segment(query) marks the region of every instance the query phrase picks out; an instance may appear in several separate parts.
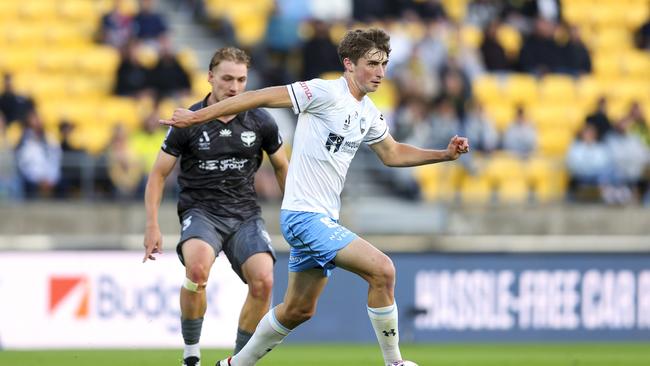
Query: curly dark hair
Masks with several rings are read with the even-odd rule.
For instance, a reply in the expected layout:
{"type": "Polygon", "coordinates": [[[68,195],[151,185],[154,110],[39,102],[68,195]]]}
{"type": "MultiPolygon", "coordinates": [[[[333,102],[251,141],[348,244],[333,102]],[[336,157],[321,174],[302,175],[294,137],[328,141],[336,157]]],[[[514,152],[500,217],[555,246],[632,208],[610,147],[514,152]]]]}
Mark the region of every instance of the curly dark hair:
{"type": "Polygon", "coordinates": [[[390,36],[383,30],[375,28],[371,28],[369,29],[358,29],[347,32],[341,41],[338,47],[338,53],[341,63],[346,57],[356,64],[357,60],[367,54],[371,49],[375,48],[389,55],[391,51],[390,44],[390,36]]]}

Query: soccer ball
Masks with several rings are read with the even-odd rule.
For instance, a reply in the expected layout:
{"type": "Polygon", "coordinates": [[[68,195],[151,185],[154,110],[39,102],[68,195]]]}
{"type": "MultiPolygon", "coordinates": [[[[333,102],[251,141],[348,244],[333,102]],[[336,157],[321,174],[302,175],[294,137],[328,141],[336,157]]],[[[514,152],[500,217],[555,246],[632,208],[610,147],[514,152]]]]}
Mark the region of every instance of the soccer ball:
{"type": "Polygon", "coordinates": [[[400,360],[402,361],[397,361],[390,364],[390,366],[419,366],[415,363],[410,361],[404,360],[400,360]]]}

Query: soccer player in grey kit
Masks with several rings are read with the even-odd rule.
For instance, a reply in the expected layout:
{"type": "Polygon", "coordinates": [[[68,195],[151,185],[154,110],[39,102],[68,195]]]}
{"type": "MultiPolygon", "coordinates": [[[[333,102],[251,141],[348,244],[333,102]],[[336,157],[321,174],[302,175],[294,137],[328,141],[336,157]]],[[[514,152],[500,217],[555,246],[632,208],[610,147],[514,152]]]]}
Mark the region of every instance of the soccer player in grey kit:
{"type": "MultiPolygon", "coordinates": [[[[180,293],[181,327],[185,345],[182,366],[200,366],[199,338],[207,304],[205,292],[211,266],[221,250],[226,254],[234,270],[248,286],[248,294],[239,318],[235,354],[247,343],[260,320],[268,311],[271,301],[275,255],[256,200],[254,177],[263,159],[264,151],[268,155],[280,187],[283,192],[288,166],[288,162],[277,125],[269,113],[261,109],[252,109],[239,113],[220,117],[202,125],[186,129],[170,127],[148,180],[145,196],[147,221],[144,241],[145,253],[143,260],[155,260],[154,253],[162,253],[162,237],[158,222],[158,213],[165,181],[180,157],[181,171],[177,181],[180,187],[178,214],[182,225],[180,241],[175,249],[186,270],[186,277],[180,293]]],[[[241,93],[245,90],[250,59],[241,49],[221,48],[213,56],[209,66],[208,79],[213,91],[189,109],[197,110],[241,93]]]]}

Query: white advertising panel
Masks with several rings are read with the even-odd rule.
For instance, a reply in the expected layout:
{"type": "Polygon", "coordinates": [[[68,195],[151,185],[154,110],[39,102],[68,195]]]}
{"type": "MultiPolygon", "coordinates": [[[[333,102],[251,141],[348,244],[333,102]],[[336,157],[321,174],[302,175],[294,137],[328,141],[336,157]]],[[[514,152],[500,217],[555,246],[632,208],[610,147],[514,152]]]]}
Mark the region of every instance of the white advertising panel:
{"type": "MultiPolygon", "coordinates": [[[[173,251],[169,251],[154,261],[141,262],[142,252],[93,251],[89,252],[0,252],[0,348],[11,349],[29,348],[182,347],[183,343],[180,328],[179,289],[185,277],[184,268],[173,251]]],[[[208,307],[202,330],[201,345],[207,347],[233,347],[235,339],[239,313],[248,289],[232,270],[224,255],[218,257],[212,269],[207,291],[208,307]]]]}

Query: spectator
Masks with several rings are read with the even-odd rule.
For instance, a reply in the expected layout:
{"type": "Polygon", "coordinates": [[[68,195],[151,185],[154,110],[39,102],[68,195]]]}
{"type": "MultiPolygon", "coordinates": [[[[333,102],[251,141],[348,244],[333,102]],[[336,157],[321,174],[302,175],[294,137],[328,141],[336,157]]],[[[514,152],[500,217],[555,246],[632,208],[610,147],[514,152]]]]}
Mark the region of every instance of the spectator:
{"type": "Polygon", "coordinates": [[[167,39],[162,39],[161,44],[158,61],[151,71],[150,78],[153,89],[156,93],[157,99],[161,99],[166,97],[179,98],[190,94],[191,90],[191,85],[189,76],[186,70],[184,70],[172,48],[171,42],[167,39]]]}
{"type": "Polygon", "coordinates": [[[570,175],[569,188],[569,198],[578,200],[583,198],[582,192],[591,188],[598,189],[597,200],[603,199],[608,203],[616,203],[616,197],[621,193],[625,195],[624,191],[617,190],[613,185],[615,181],[613,174],[613,163],[610,151],[605,144],[597,140],[597,131],[595,127],[591,125],[585,125],[581,130],[577,137],[568,150],[566,163],[570,175]]]}
{"type": "MultiPolygon", "coordinates": [[[[432,116],[430,134],[429,132],[428,141],[423,147],[437,149],[443,148],[454,135],[459,135],[461,131],[461,124],[452,99],[447,97],[441,96],[436,99],[434,103],[434,112],[432,116]]],[[[418,138],[427,138],[427,136],[422,136],[418,138]]]]}
{"type": "MultiPolygon", "coordinates": [[[[630,130],[631,134],[635,135],[645,144],[646,151],[650,151],[650,130],[648,126],[648,120],[644,115],[639,102],[635,101],[631,105],[629,110],[623,120],[630,123],[630,130]]],[[[643,201],[645,205],[650,205],[650,164],[647,163],[644,169],[639,187],[639,194],[643,196],[643,201]]]]}
{"type": "Polygon", "coordinates": [[[45,133],[41,119],[35,110],[33,109],[27,113],[25,120],[25,128],[16,149],[16,157],[19,174],[22,179],[24,192],[27,198],[47,197],[51,197],[55,187],[59,181],[61,173],[61,148],[45,133]]]}
{"type": "MultiPolygon", "coordinates": [[[[128,146],[130,151],[138,161],[141,167],[142,177],[141,183],[144,183],[152,168],[168,129],[158,123],[159,118],[160,120],[159,110],[155,108],[142,122],[142,128],[131,135],[128,139],[128,146]]],[[[140,191],[144,192],[144,186],[142,186],[140,191]]]]}
{"type": "Polygon", "coordinates": [[[75,146],[71,141],[71,137],[75,127],[72,123],[66,120],[62,120],[59,125],[60,146],[62,153],[61,178],[57,186],[57,194],[59,197],[66,198],[74,194],[79,195],[82,189],[82,172],[88,157],[85,151],[75,146]]]}
{"type": "Polygon", "coordinates": [[[508,71],[510,68],[510,62],[507,57],[504,49],[497,38],[497,32],[500,24],[497,20],[492,20],[484,30],[482,43],[480,49],[484,64],[486,69],[491,72],[498,71],[508,71]]]}
{"type": "Polygon", "coordinates": [[[518,105],[516,112],[515,120],[511,123],[504,133],[503,142],[503,146],[504,150],[511,152],[523,159],[529,157],[535,150],[537,146],[537,132],[533,124],[525,117],[524,108],[518,105]]]}
{"type": "Polygon", "coordinates": [[[408,97],[403,99],[401,106],[396,110],[394,121],[393,135],[396,140],[405,142],[416,139],[423,136],[423,139],[419,141],[418,145],[424,145],[428,143],[427,141],[431,126],[427,122],[428,110],[429,108],[425,99],[416,97],[408,97]]]}
{"type": "Polygon", "coordinates": [[[561,64],[561,50],[554,39],[555,24],[542,18],[535,19],[535,26],[533,34],[525,38],[519,56],[519,66],[522,71],[534,74],[540,76],[557,70],[561,64]]]}
{"type": "Polygon", "coordinates": [[[310,23],[313,30],[313,36],[302,46],[302,59],[303,75],[302,80],[308,80],[319,77],[325,72],[336,71],[341,71],[342,65],[337,55],[337,46],[331,40],[329,35],[330,25],[324,21],[314,20],[310,23]]]}
{"type": "Polygon", "coordinates": [[[115,94],[122,96],[143,97],[151,93],[150,84],[150,74],[148,69],[138,60],[137,53],[137,43],[133,40],[129,40],[122,50],[120,63],[118,67],[116,75],[115,94]]]}
{"type": "Polygon", "coordinates": [[[635,44],[639,49],[643,50],[650,51],[650,18],[635,32],[634,36],[635,44]]]}
{"type": "MultiPolygon", "coordinates": [[[[485,113],[482,104],[477,101],[470,101],[468,112],[462,126],[461,134],[469,139],[472,143],[472,151],[475,152],[490,153],[498,147],[499,141],[499,135],[494,125],[494,123],[485,113]]],[[[470,156],[472,154],[466,154],[466,156],[470,156]]]]}
{"type": "Polygon", "coordinates": [[[0,111],[0,202],[21,198],[22,193],[16,170],[13,147],[6,134],[7,123],[2,113],[0,111]]]}
{"type": "Polygon", "coordinates": [[[406,98],[415,98],[429,100],[433,99],[435,95],[440,92],[440,83],[439,76],[422,56],[420,46],[417,46],[412,49],[410,57],[403,63],[395,66],[393,73],[393,79],[399,88],[401,97],[406,98]]]}
{"type": "Polygon", "coordinates": [[[586,119],[586,123],[594,126],[597,132],[597,137],[599,141],[603,141],[605,136],[612,128],[612,127],[607,111],[607,100],[605,96],[600,96],[597,102],[597,108],[592,114],[588,115],[586,119]]]}
{"type": "Polygon", "coordinates": [[[4,88],[2,94],[0,94],[0,111],[3,115],[5,121],[9,124],[15,121],[20,121],[25,119],[27,112],[34,108],[34,104],[31,98],[17,94],[14,89],[13,80],[12,75],[7,73],[3,77],[4,88]]]}
{"type": "Polygon", "coordinates": [[[650,154],[647,147],[638,135],[634,134],[632,131],[634,120],[630,118],[624,118],[615,124],[614,128],[605,136],[605,143],[610,150],[614,163],[615,171],[615,175],[620,179],[622,184],[633,194],[628,197],[628,200],[621,200],[621,203],[629,203],[634,196],[638,197],[644,185],[644,176],[650,154]]]}
{"type": "Polygon", "coordinates": [[[574,25],[567,25],[569,38],[567,43],[562,47],[563,55],[563,60],[560,71],[565,71],[570,74],[576,76],[591,73],[592,69],[592,66],[590,54],[581,37],[580,32],[578,27],[574,25]]]}
{"type": "Polygon", "coordinates": [[[118,49],[124,47],[132,35],[133,20],[131,16],[124,12],[124,7],[123,0],[114,0],[114,4],[112,10],[102,16],[98,34],[98,40],[102,43],[113,46],[118,49]]]}
{"type": "Polygon", "coordinates": [[[486,28],[487,25],[498,16],[501,10],[501,5],[499,1],[489,0],[473,0],[467,4],[467,13],[465,19],[466,22],[480,28],[486,28]]]}
{"type": "Polygon", "coordinates": [[[137,40],[143,42],[156,48],[158,48],[162,39],[167,36],[168,26],[166,21],[163,15],[156,11],[156,0],[140,0],[140,7],[138,12],[133,19],[133,33],[137,40]]]}
{"type": "Polygon", "coordinates": [[[135,197],[143,178],[143,164],[129,146],[126,130],[123,125],[117,125],[114,130],[114,134],[107,150],[106,157],[108,174],[114,190],[114,196],[121,199],[131,199],[135,197]]]}

